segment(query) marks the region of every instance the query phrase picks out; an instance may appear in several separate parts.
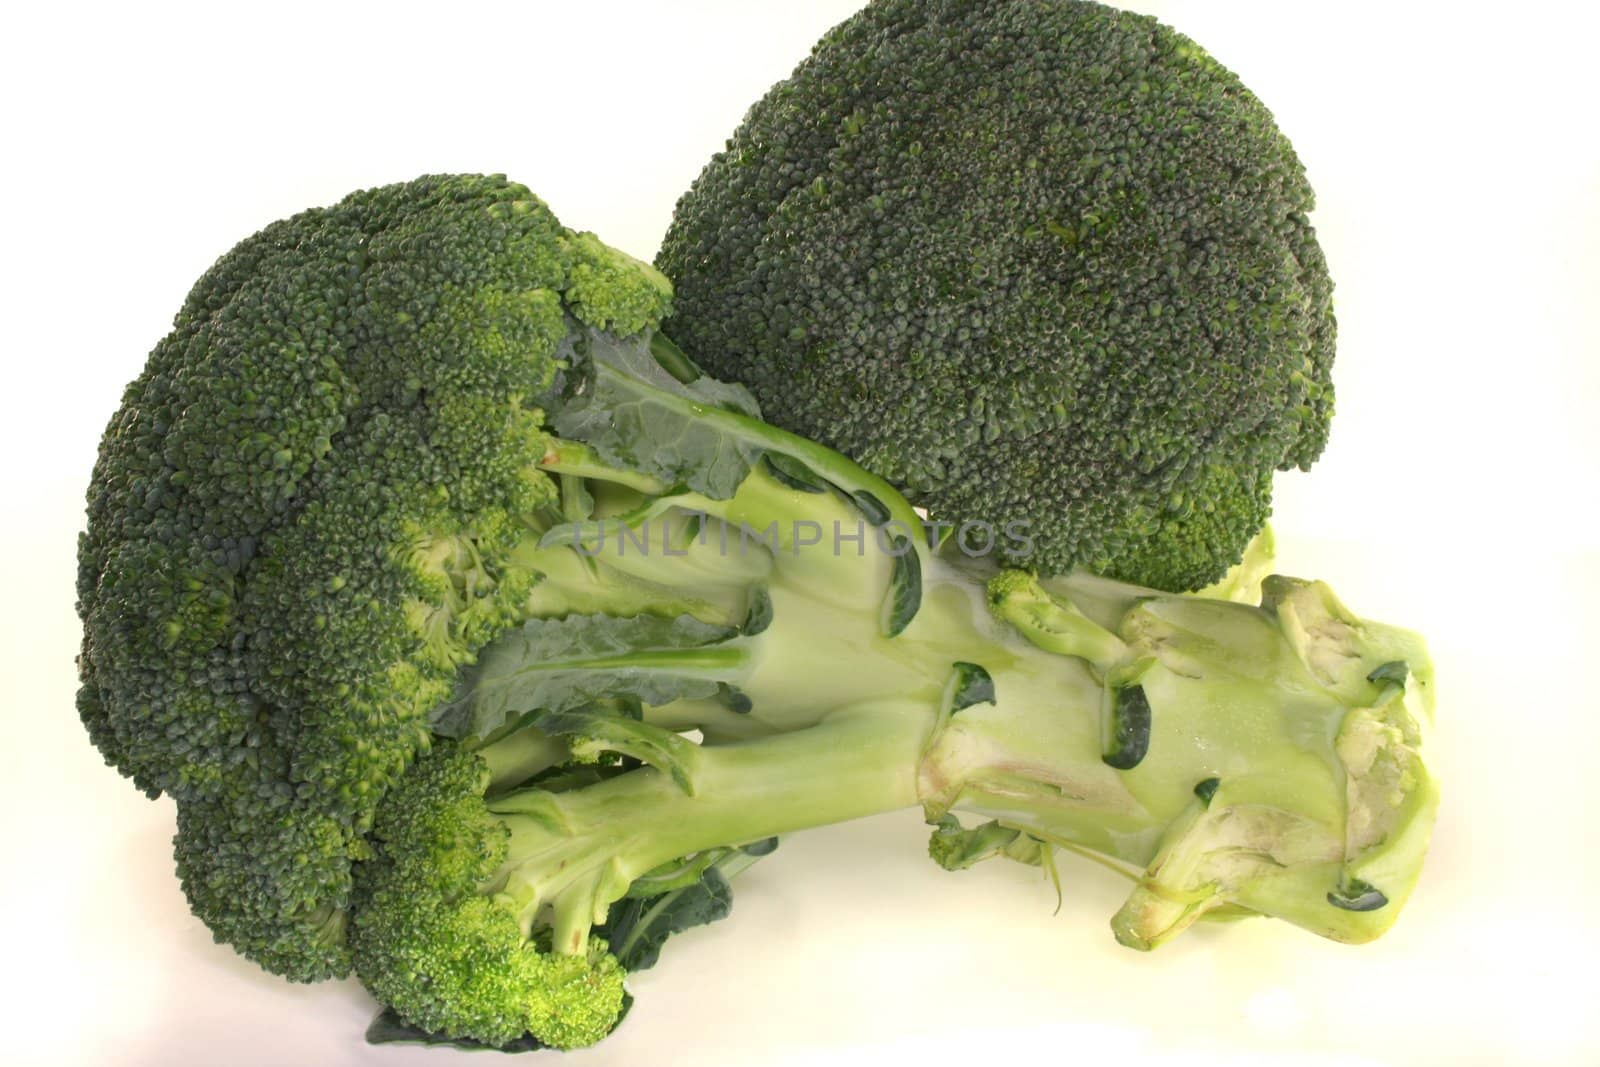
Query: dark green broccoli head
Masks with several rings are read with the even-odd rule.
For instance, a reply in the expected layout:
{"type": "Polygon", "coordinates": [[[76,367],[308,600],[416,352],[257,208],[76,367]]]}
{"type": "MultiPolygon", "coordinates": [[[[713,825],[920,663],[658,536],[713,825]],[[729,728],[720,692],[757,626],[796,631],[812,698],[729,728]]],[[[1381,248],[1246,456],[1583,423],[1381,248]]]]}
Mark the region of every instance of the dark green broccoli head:
{"type": "Polygon", "coordinates": [[[1323,448],[1333,402],[1331,284],[1307,216],[1314,200],[1297,158],[1262,104],[1193,42],[1148,18],[1071,0],[879,0],[828,34],[805,63],[760,101],[683,199],[657,262],[677,283],[676,314],[667,331],[709,372],[746,383],[773,422],[836,447],[901,486],[937,520],[1028,523],[1034,550],[1000,538],[1004,561],[1056,572],[1080,566],[1162,588],[1192,588],[1220,577],[1268,515],[1272,471],[1309,465],[1323,448]]]}
{"type": "Polygon", "coordinates": [[[198,283],[105,433],[88,500],[88,529],[80,544],[81,716],[106,758],[150,794],[168,793],[179,805],[178,866],[192,906],[218,936],[270,969],[306,981],[348,971],[343,912],[379,799],[429,737],[424,715],[448,696],[459,666],[521,615],[534,576],[507,559],[527,517],[557,499],[552,481],[536,469],[546,443],[540,404],[550,393],[577,322],[626,334],[652,327],[667,310],[670,288],[656,272],[563,227],[527,189],[498,177],[432,177],[363,192],[270,226],[225,255],[198,283]]]}

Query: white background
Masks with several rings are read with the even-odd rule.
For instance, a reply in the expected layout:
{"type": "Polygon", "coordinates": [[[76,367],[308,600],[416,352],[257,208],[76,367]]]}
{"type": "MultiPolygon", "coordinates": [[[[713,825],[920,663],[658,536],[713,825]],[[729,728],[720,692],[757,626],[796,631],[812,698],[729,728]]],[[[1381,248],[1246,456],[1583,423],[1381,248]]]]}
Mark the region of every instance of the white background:
{"type": "MultiPolygon", "coordinates": [[[[1593,772],[1600,739],[1592,665],[1600,642],[1600,545],[1594,530],[1600,209],[1591,7],[1262,3],[1137,3],[1198,39],[1270,104],[1305,161],[1322,203],[1315,217],[1337,282],[1339,412],[1329,453],[1312,473],[1280,479],[1277,521],[1285,571],[1328,578],[1358,612],[1425,631],[1437,660],[1446,806],[1422,884],[1394,932],[1370,947],[1342,948],[1268,921],[1196,930],[1149,957],[1118,949],[1104,924],[1126,887],[1094,866],[1066,859],[1063,909],[1034,870],[997,862],[955,876],[931,867],[915,816],[877,819],[795,838],[743,881],[734,919],[681,938],[659,968],[636,978],[637,1011],[616,1036],[570,1063],[719,1065],[1037,1062],[1200,1064],[1600,1063],[1591,974],[1598,947],[1593,772]]],[[[32,1064],[457,1064],[459,1053],[363,1046],[371,1004],[355,984],[290,987],[233,957],[188,916],[170,867],[171,804],[143,800],[90,749],[75,718],[74,538],[98,434],[194,278],[232,243],[270,220],[360,187],[448,170],[503,171],[535,188],[564,219],[646,259],[653,254],[675,201],[742,112],[858,2],[522,3],[510,4],[38,4],[8,13],[0,51],[4,229],[3,530],[9,604],[0,615],[3,1020],[0,1061],[32,1064]]]]}

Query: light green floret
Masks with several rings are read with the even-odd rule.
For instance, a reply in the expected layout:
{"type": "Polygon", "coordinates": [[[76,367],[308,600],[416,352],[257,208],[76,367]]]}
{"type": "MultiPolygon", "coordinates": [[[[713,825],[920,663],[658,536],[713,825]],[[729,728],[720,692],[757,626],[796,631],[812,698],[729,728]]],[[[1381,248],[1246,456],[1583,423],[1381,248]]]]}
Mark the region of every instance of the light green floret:
{"type": "Polygon", "coordinates": [[[500,1046],[534,1032],[549,1046],[565,1048],[591,1044],[610,1031],[622,1006],[624,971],[597,940],[560,955],[542,951],[524,935],[516,910],[480,889],[505,861],[511,831],[485,807],[482,796],[490,783],[489,771],[481,759],[447,745],[421,759],[388,796],[373,833],[380,855],[364,870],[351,937],[356,965],[378,997],[421,1029],[500,1046]]]}
{"type": "Polygon", "coordinates": [[[587,324],[622,335],[634,334],[658,324],[669,312],[673,287],[666,277],[649,265],[608,246],[591,233],[579,233],[565,239],[564,248],[571,260],[564,297],[572,311],[587,324]]]}

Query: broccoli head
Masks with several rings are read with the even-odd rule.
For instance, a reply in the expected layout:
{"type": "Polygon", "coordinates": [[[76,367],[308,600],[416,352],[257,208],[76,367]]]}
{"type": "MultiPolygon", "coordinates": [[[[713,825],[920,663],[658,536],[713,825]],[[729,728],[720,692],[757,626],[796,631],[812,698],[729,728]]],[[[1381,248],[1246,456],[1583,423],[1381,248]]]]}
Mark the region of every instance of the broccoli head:
{"type": "Polygon", "coordinates": [[[271,970],[308,981],[347,972],[343,932],[352,863],[368,854],[364,836],[388,785],[429,740],[425,714],[448,696],[457,671],[478,646],[520,617],[535,574],[508,561],[526,518],[556,499],[553,480],[535,472],[546,447],[538,398],[553,386],[574,321],[631,334],[653,325],[668,308],[670,286],[652,269],[562,226],[528,190],[499,178],[437,177],[367,191],[271,225],[230,251],[197,284],[106,431],[88,500],[88,531],[80,546],[81,714],[100,750],[144,791],[171,795],[179,806],[178,867],[192,905],[220,938],[271,970]]]}
{"type": "Polygon", "coordinates": [[[900,487],[936,521],[1026,525],[1032,536],[1001,546],[1008,562],[1058,574],[1076,566],[1166,589],[1194,589],[1220,578],[1268,516],[1273,470],[1308,467],[1323,449],[1333,406],[1331,282],[1307,215],[1314,202],[1301,165],[1264,105],[1197,44],[1152,19],[1077,0],[877,0],[824,37],[807,60],[759,101],[681,201],[656,263],[678,286],[671,336],[708,372],[746,383],[774,423],[842,450],[900,487]]]}

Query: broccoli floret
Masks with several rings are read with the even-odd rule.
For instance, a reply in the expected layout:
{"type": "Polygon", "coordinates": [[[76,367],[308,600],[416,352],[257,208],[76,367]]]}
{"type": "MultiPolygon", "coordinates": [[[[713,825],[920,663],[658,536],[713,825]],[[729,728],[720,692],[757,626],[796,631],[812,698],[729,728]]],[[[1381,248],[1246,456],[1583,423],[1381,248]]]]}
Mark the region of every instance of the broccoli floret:
{"type": "Polygon", "coordinates": [[[621,1008],[623,970],[598,939],[563,954],[542,951],[525,937],[516,911],[503,900],[477,891],[505,863],[511,831],[485,807],[482,795],[490,783],[489,769],[480,758],[447,744],[419,760],[388,794],[372,831],[378,856],[363,867],[350,937],[355,964],[376,995],[419,1028],[502,1046],[533,1032],[546,1044],[562,1048],[591,1044],[610,1031],[621,1008]]]}
{"type": "Polygon", "coordinates": [[[999,854],[1053,871],[1053,849],[1088,851],[1140,877],[1114,929],[1127,944],[1150,948],[1205,914],[1268,913],[1345,941],[1373,937],[1391,923],[1418,873],[1435,802],[1424,754],[1432,673],[1417,638],[1352,616],[1323,585],[1265,578],[1261,606],[1154,591],[1080,573],[1057,579],[946,558],[904,496],[839,453],[766,424],[745,389],[706,377],[657,330],[672,291],[656,271],[562,227],[528,190],[501,179],[457,175],[376,189],[274,226],[237,248],[204,278],[107,431],[93,485],[81,559],[83,721],[107,758],[145,790],[177,801],[177,865],[193,910],[221,938],[274,971],[305,981],[353,971],[389,1008],[375,1034],[516,1048],[592,1044],[625,1011],[624,973],[652,964],[666,935],[728,913],[728,877],[783,834],[884,811],[920,807],[939,828],[931,853],[950,869],[999,854]],[[988,821],[968,832],[957,811],[988,821]]]}
{"type": "Polygon", "coordinates": [[[1323,449],[1333,406],[1331,281],[1308,218],[1314,200],[1300,163],[1261,102],[1194,42],[1147,17],[1071,0],[877,0],[824,37],[807,60],[759,101],[681,201],[656,263],[677,283],[676,312],[666,331],[708,372],[747,384],[774,423],[839,449],[896,484],[939,521],[1026,525],[1032,537],[1001,542],[1006,561],[1054,574],[1078,567],[1165,589],[1194,589],[1221,578],[1268,516],[1273,470],[1308,467],[1323,449]]]}

